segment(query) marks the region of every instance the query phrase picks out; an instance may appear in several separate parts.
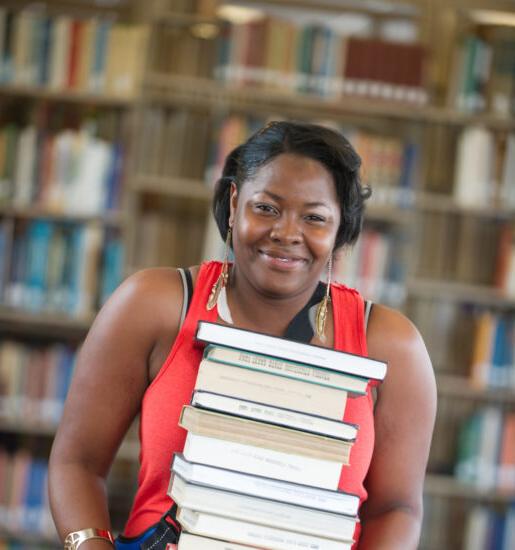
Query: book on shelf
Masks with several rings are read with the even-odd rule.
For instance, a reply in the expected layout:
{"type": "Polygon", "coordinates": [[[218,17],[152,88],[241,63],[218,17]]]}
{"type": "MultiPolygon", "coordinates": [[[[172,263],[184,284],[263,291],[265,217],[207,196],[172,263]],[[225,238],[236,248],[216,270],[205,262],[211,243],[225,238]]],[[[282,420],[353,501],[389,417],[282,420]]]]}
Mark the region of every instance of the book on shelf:
{"type": "Polygon", "coordinates": [[[107,93],[122,97],[132,97],[139,91],[148,36],[148,26],[140,24],[113,23],[111,19],[98,17],[80,18],[64,15],[51,16],[39,9],[25,9],[17,12],[3,8],[0,12],[0,25],[2,40],[0,44],[0,81],[5,84],[48,87],[53,90],[107,93]]]}
{"type": "Polygon", "coordinates": [[[16,533],[26,532],[49,539],[58,540],[51,516],[46,489],[46,483],[48,466],[46,461],[32,454],[26,449],[19,449],[12,453],[0,446],[0,492],[2,496],[0,503],[0,529],[16,533]]]}
{"type": "Polygon", "coordinates": [[[503,512],[491,508],[479,503],[470,508],[466,516],[464,535],[464,548],[473,550],[483,548],[493,548],[501,550],[509,550],[515,543],[515,507],[511,506],[507,507],[503,512]]]}
{"type": "Polygon", "coordinates": [[[489,311],[483,311],[477,315],[476,323],[473,335],[473,343],[469,374],[471,382],[476,388],[496,387],[515,388],[515,363],[513,345],[513,336],[515,329],[515,323],[512,316],[501,313],[493,313],[489,311]]]}
{"type": "Polygon", "coordinates": [[[455,475],[460,480],[481,489],[489,490],[502,487],[504,489],[513,490],[513,486],[505,484],[507,480],[505,474],[513,471],[513,451],[514,441],[507,442],[506,438],[513,432],[511,415],[504,415],[500,409],[492,406],[485,406],[465,419],[460,429],[455,467],[455,475]],[[501,464],[501,459],[506,462],[501,464]],[[505,427],[508,421],[509,426],[505,427]]]}
{"type": "MultiPolygon", "coordinates": [[[[100,299],[105,300],[107,291],[117,287],[121,273],[121,254],[119,253],[108,263],[104,251],[104,230],[96,223],[79,224],[36,219],[25,224],[16,225],[12,241],[12,251],[8,263],[8,275],[6,279],[3,298],[5,304],[11,307],[38,312],[60,312],[79,317],[91,314],[96,309],[100,299]],[[100,297],[100,289],[104,289],[104,293],[100,297]]],[[[119,236],[108,235],[105,245],[121,247],[119,236]]]]}
{"type": "Polygon", "coordinates": [[[213,538],[224,539],[227,533],[231,533],[230,538],[235,542],[275,550],[296,550],[303,547],[307,547],[313,550],[350,550],[352,542],[316,537],[286,530],[256,524],[183,508],[179,508],[177,518],[187,532],[213,538]]]}
{"type": "Polygon", "coordinates": [[[9,423],[24,423],[21,427],[33,428],[54,429],[57,425],[61,417],[65,400],[71,380],[75,361],[76,351],[71,347],[59,344],[44,347],[30,346],[10,340],[1,340],[0,345],[0,420],[9,423]]]}
{"type": "Polygon", "coordinates": [[[214,438],[218,438],[223,440],[301,456],[344,463],[348,464],[351,446],[355,438],[355,433],[353,439],[338,439],[253,420],[239,416],[233,416],[191,406],[184,406],[178,424],[191,434],[214,438]]]}
{"type": "Polygon", "coordinates": [[[204,321],[200,321],[196,333],[197,340],[227,347],[236,347],[242,350],[257,353],[267,350],[269,354],[277,358],[306,364],[379,381],[383,379],[386,374],[387,364],[383,361],[310,344],[295,342],[283,338],[237,328],[204,321]]]}
{"type": "Polygon", "coordinates": [[[357,37],[355,29],[321,23],[312,13],[303,17],[302,10],[291,10],[288,17],[283,12],[280,17],[271,11],[249,22],[226,24],[221,32],[214,75],[218,79],[229,82],[235,86],[256,86],[302,93],[312,93],[334,99],[346,94],[382,98],[393,101],[397,100],[417,104],[427,103],[427,93],[425,89],[425,48],[414,40],[402,42],[369,36],[357,37]]]}
{"type": "Polygon", "coordinates": [[[192,397],[191,404],[196,407],[265,422],[276,425],[343,440],[351,441],[355,440],[358,429],[356,425],[299,412],[295,410],[290,410],[283,407],[275,407],[261,403],[236,398],[230,396],[203,391],[195,391],[192,397]]]}
{"type": "Polygon", "coordinates": [[[171,483],[169,494],[179,507],[242,521],[250,519],[252,523],[291,531],[319,537],[345,541],[352,540],[357,518],[302,507],[295,505],[272,501],[250,495],[242,495],[235,492],[218,490],[213,488],[192,484],[182,479],[179,475],[175,475],[171,483]]]}
{"type": "Polygon", "coordinates": [[[182,454],[174,454],[171,468],[172,472],[171,481],[176,474],[192,484],[210,487],[221,490],[232,491],[245,495],[246,494],[265,499],[297,505],[318,510],[351,516],[357,516],[359,501],[359,496],[339,491],[331,491],[301,484],[290,483],[286,481],[263,477],[188,461],[182,454]]]}
{"type": "Polygon", "coordinates": [[[513,51],[515,44],[515,36],[511,29],[500,26],[492,26],[484,32],[471,33],[463,37],[455,51],[453,62],[451,83],[449,87],[449,105],[466,112],[475,112],[487,110],[500,115],[510,116],[514,112],[513,93],[515,85],[513,51]]]}
{"type": "Polygon", "coordinates": [[[344,374],[331,370],[311,366],[286,360],[283,360],[263,354],[246,352],[238,349],[220,346],[208,345],[205,350],[204,358],[216,362],[250,369],[320,385],[335,388],[362,395],[366,393],[368,379],[344,374]]]}

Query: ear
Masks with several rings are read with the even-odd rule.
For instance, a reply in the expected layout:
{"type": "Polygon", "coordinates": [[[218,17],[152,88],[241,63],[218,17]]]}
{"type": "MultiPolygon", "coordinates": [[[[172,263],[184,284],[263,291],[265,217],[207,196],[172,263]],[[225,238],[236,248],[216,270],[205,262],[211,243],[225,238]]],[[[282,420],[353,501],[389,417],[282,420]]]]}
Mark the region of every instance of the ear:
{"type": "Polygon", "coordinates": [[[230,213],[228,223],[229,221],[229,226],[232,227],[233,226],[235,214],[237,206],[238,198],[238,190],[235,184],[236,183],[231,183],[230,194],[230,213]]]}

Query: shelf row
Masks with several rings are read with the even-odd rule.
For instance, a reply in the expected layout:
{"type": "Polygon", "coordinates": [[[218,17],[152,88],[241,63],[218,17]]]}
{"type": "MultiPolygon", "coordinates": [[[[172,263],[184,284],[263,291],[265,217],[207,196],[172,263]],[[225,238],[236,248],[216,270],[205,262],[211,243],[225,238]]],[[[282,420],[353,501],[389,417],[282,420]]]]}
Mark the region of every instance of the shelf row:
{"type": "Polygon", "coordinates": [[[134,99],[105,94],[79,91],[57,91],[35,86],[0,84],[0,96],[45,100],[49,101],[79,103],[111,108],[135,108],[143,101],[163,104],[222,109],[230,108],[241,112],[262,113],[276,112],[285,115],[307,117],[340,119],[350,115],[366,119],[381,118],[420,123],[462,126],[467,125],[483,125],[494,129],[509,130],[515,128],[515,119],[494,114],[471,114],[444,107],[428,106],[408,106],[401,104],[392,104],[385,100],[373,100],[354,97],[349,97],[342,101],[329,100],[315,96],[299,95],[255,89],[238,89],[206,78],[150,73],[145,78],[140,96],[134,99]]]}

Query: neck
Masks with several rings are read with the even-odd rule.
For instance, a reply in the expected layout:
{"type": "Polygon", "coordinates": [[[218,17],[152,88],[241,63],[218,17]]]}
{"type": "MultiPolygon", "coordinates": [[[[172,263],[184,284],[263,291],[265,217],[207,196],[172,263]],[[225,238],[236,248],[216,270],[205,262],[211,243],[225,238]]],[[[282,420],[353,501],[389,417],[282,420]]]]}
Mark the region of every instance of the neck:
{"type": "Polygon", "coordinates": [[[242,328],[259,331],[278,336],[282,336],[285,332],[288,325],[293,318],[305,305],[315,291],[318,281],[309,287],[292,296],[274,296],[265,294],[256,289],[238,272],[237,268],[233,266],[227,290],[227,300],[234,324],[242,328]]]}

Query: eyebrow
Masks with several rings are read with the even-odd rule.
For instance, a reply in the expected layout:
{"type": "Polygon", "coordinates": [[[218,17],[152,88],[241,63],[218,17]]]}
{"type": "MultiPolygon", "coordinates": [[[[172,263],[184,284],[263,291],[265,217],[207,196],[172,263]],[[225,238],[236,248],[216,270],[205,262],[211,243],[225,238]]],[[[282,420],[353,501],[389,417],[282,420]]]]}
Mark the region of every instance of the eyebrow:
{"type": "MultiPolygon", "coordinates": [[[[267,195],[271,197],[273,199],[279,202],[285,199],[279,195],[276,194],[266,190],[261,190],[256,193],[257,194],[262,193],[267,195]]],[[[312,202],[306,203],[303,205],[310,207],[314,207],[321,206],[329,208],[328,204],[324,202],[316,201],[312,202]]]]}

